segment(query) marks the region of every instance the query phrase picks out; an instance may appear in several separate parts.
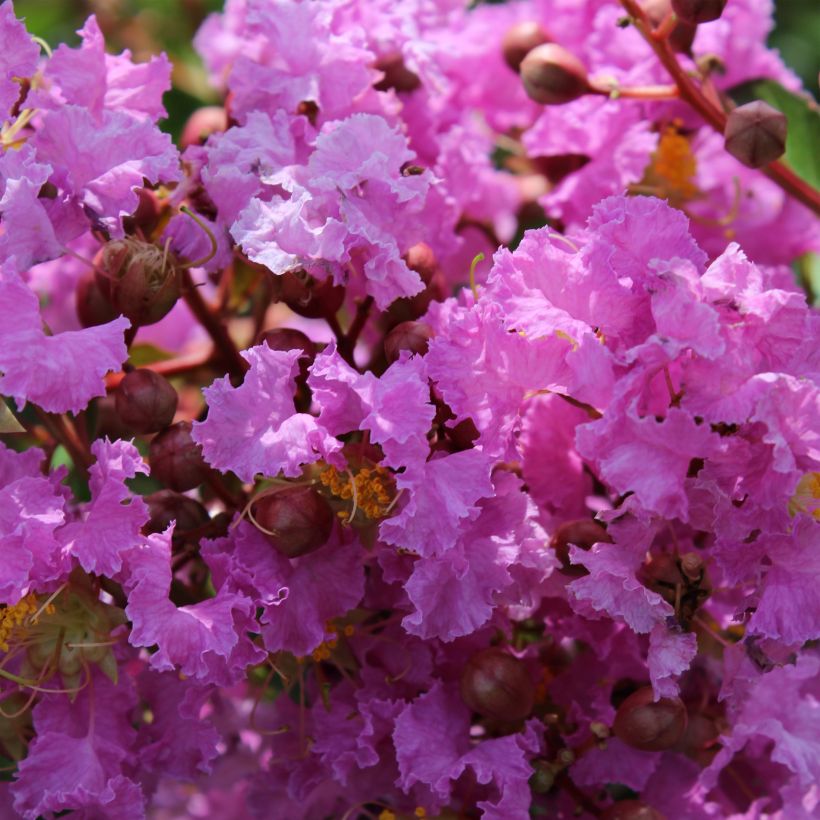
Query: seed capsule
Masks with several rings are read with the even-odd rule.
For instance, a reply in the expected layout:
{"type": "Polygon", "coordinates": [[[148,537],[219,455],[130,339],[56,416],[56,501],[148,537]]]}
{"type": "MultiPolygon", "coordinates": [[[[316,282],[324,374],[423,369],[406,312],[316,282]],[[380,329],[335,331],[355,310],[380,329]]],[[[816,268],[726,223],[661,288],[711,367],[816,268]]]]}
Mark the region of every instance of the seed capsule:
{"type": "Polygon", "coordinates": [[[521,721],[530,714],[534,706],[535,692],[533,683],[523,662],[498,647],[493,647],[476,653],[467,663],[461,679],[461,693],[463,701],[472,710],[486,717],[506,722],[521,721]]]}
{"type": "Polygon", "coordinates": [[[171,521],[175,521],[174,536],[205,526],[210,520],[207,510],[196,500],[170,490],[161,490],[146,497],[150,517],[143,530],[146,534],[162,532],[168,527],[171,521]]]}
{"type": "Polygon", "coordinates": [[[733,110],[728,116],[724,133],[726,150],[743,164],[753,168],[760,168],[777,159],[785,152],[788,125],[786,116],[776,109],[762,101],[754,101],[733,110]]]}
{"type": "Polygon", "coordinates": [[[288,558],[300,557],[321,548],[328,541],[333,527],[334,515],[324,498],[308,486],[291,486],[260,498],[251,506],[252,519],[277,551],[288,558]]]}
{"type": "Polygon", "coordinates": [[[126,374],[115,393],[115,407],[122,421],[136,432],[142,434],[157,432],[171,424],[177,409],[178,399],[176,391],[164,377],[148,369],[137,369],[126,374]]]}
{"type": "Polygon", "coordinates": [[[422,355],[427,352],[429,340],[433,337],[433,332],[429,325],[416,321],[405,321],[393,328],[384,340],[384,350],[388,362],[393,363],[399,358],[401,351],[407,350],[414,354],[422,355]]]}
{"type": "Polygon", "coordinates": [[[94,264],[98,271],[96,281],[100,290],[118,313],[123,313],[134,325],[149,325],[157,322],[170,312],[180,295],[177,261],[173,254],[143,240],[127,237],[125,239],[109,241],[95,257],[94,264]]]}
{"type": "Polygon", "coordinates": [[[95,275],[91,270],[79,280],[76,292],[76,309],[79,320],[83,327],[91,327],[107,323],[117,318],[119,314],[110,303],[97,283],[95,275]]]}
{"type": "Polygon", "coordinates": [[[577,57],[566,49],[553,43],[547,43],[537,47],[528,53],[521,63],[520,72],[525,90],[532,100],[542,104],[558,105],[570,102],[586,94],[590,89],[585,67],[577,57]]]}
{"type": "Polygon", "coordinates": [[[181,421],[165,429],[152,440],[149,450],[149,458],[152,476],[158,479],[169,488],[178,492],[184,492],[198,486],[205,478],[208,468],[202,456],[200,447],[191,437],[192,424],[187,421],[181,421]]]}
{"type": "Polygon", "coordinates": [[[613,727],[614,734],[625,743],[635,748],[646,751],[662,751],[673,747],[682,737],[687,725],[687,715],[685,706],[679,698],[663,698],[658,701],[653,700],[653,691],[651,687],[645,687],[636,691],[623,702],[618,709],[613,727]]]}
{"type": "Polygon", "coordinates": [[[551,38],[541,25],[535,21],[523,21],[511,27],[506,33],[502,41],[502,51],[505,62],[513,71],[518,72],[522,62],[528,53],[540,45],[550,42],[551,38]]]}
{"type": "Polygon", "coordinates": [[[288,272],[274,278],[274,290],[275,298],[285,303],[292,311],[306,318],[321,318],[333,315],[338,311],[344,301],[345,289],[341,286],[334,285],[331,277],[320,281],[301,270],[288,272]]]}

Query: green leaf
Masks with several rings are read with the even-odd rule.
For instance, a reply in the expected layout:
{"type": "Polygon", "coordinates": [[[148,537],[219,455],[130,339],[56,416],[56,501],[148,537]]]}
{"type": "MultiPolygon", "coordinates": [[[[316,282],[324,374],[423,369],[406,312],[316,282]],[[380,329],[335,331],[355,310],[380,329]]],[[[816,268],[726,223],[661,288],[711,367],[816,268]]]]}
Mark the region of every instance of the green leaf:
{"type": "Polygon", "coordinates": [[[171,359],[173,355],[158,347],[149,343],[141,343],[133,345],[130,349],[129,363],[136,367],[143,367],[150,364],[171,359]]]}
{"type": "Polygon", "coordinates": [[[754,100],[763,100],[787,116],[788,124],[786,148],[784,160],[802,179],[814,187],[820,189],[820,117],[820,109],[812,99],[792,93],[777,83],[766,80],[747,83],[738,87],[731,92],[734,99],[741,104],[754,100]]]}
{"type": "Polygon", "coordinates": [[[0,434],[24,433],[25,429],[20,423],[2,398],[0,398],[0,434]]]}

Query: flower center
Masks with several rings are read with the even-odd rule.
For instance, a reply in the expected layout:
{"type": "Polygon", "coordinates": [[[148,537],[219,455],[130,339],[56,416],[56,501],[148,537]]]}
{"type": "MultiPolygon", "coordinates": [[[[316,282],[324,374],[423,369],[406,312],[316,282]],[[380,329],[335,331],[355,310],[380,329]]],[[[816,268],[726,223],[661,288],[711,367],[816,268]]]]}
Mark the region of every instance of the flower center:
{"type": "Polygon", "coordinates": [[[809,514],[815,519],[820,521],[820,472],[811,472],[803,476],[798,483],[795,492],[790,501],[788,509],[791,516],[801,513],[809,514]]]}
{"type": "Polygon", "coordinates": [[[697,167],[689,140],[681,134],[676,126],[672,124],[665,127],[660,136],[659,142],[646,173],[644,183],[657,189],[659,196],[664,196],[674,205],[693,199],[699,191],[693,181],[697,167]]]}
{"type": "Polygon", "coordinates": [[[319,481],[333,496],[345,502],[346,508],[336,513],[350,524],[359,512],[367,520],[379,520],[388,516],[396,498],[396,491],[394,478],[389,470],[377,465],[370,467],[363,467],[355,471],[340,472],[333,466],[326,467],[319,475],[319,481]]]}

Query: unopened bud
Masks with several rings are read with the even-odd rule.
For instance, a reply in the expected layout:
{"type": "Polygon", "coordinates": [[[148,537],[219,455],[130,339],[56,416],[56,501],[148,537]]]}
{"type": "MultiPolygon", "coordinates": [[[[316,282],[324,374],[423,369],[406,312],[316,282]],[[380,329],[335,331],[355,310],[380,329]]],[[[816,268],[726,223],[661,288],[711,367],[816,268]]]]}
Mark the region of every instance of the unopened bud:
{"type": "Polygon", "coordinates": [[[117,318],[120,314],[113,307],[96,281],[95,274],[89,270],[79,281],[76,292],[76,309],[78,318],[83,327],[91,327],[107,323],[117,318]]]}
{"type": "Polygon", "coordinates": [[[506,33],[502,41],[502,51],[505,62],[513,71],[518,72],[522,62],[528,53],[540,45],[550,42],[551,38],[542,26],[537,21],[523,21],[511,27],[506,33]]]}
{"type": "Polygon", "coordinates": [[[205,143],[211,134],[225,131],[228,127],[228,117],[224,108],[220,106],[204,106],[194,111],[188,119],[183,129],[180,139],[180,145],[183,150],[191,145],[200,145],[205,143]]]}
{"type": "Polygon", "coordinates": [[[680,565],[683,575],[691,581],[699,581],[703,575],[704,569],[704,563],[702,558],[697,552],[688,552],[681,557],[680,561],[680,565]]]}
{"type": "Polygon", "coordinates": [[[552,43],[547,43],[539,46],[529,52],[521,63],[520,71],[525,90],[532,100],[542,104],[558,105],[570,102],[586,94],[590,88],[585,67],[577,57],[565,48],[552,43]]]}
{"type": "Polygon", "coordinates": [[[145,236],[151,235],[158,225],[161,216],[162,208],[154,192],[145,188],[136,190],[139,200],[137,208],[134,213],[123,218],[123,228],[127,234],[141,234],[145,236]]]}
{"type": "Polygon", "coordinates": [[[644,751],[662,751],[673,747],[682,737],[687,725],[687,715],[685,706],[679,698],[663,698],[657,701],[653,700],[653,691],[651,687],[644,687],[631,694],[618,708],[613,726],[613,732],[622,741],[628,745],[644,751]]]}
{"type": "Polygon", "coordinates": [[[555,782],[555,773],[551,765],[545,761],[535,761],[532,765],[534,770],[532,775],[529,780],[529,785],[532,791],[537,794],[545,794],[551,790],[555,782]]]}
{"type": "Polygon", "coordinates": [[[97,284],[117,312],[121,313],[136,325],[148,325],[158,322],[172,309],[180,295],[176,259],[173,254],[150,243],[134,238],[109,241],[100,251],[94,261],[97,272],[97,284]]]}
{"type": "Polygon", "coordinates": [[[174,536],[204,527],[211,520],[206,508],[196,500],[184,495],[168,490],[161,490],[146,497],[150,518],[143,528],[145,534],[164,532],[171,522],[175,522],[174,536]]]}
{"type": "Polygon", "coordinates": [[[666,816],[642,801],[629,799],[631,800],[621,800],[606,808],[600,816],[602,820],[666,820],[666,816]]]}
{"type": "MultiPolygon", "coordinates": [[[[674,51],[681,53],[690,53],[692,44],[697,31],[697,27],[683,19],[678,18],[671,32],[668,36],[668,41],[674,51]]],[[[672,10],[670,0],[642,0],[642,6],[653,26],[658,28],[672,10]]]]}
{"type": "Polygon", "coordinates": [[[430,285],[439,269],[435,255],[431,248],[425,243],[418,243],[409,249],[405,256],[405,260],[408,267],[419,275],[425,285],[430,285]]]}
{"type": "Polygon", "coordinates": [[[671,5],[678,18],[694,25],[713,21],[719,19],[726,5],[727,0],[671,0],[671,5]]]}
{"type": "Polygon", "coordinates": [[[300,370],[299,378],[304,381],[307,377],[309,368],[315,359],[316,351],[316,345],[306,334],[298,330],[290,328],[274,328],[261,333],[257,340],[257,344],[265,343],[270,349],[278,351],[287,351],[298,349],[302,351],[298,359],[300,370]]]}
{"type": "Polygon", "coordinates": [[[466,705],[473,711],[486,717],[506,722],[514,722],[522,720],[530,714],[534,705],[535,689],[530,676],[524,663],[500,648],[494,647],[478,652],[468,661],[461,679],[461,695],[466,705]]]}
{"type": "Polygon", "coordinates": [[[149,455],[151,474],[169,488],[178,492],[190,490],[201,484],[207,473],[207,466],[203,459],[200,446],[191,437],[192,424],[187,421],[181,421],[167,428],[157,435],[150,444],[149,455]]]}
{"type": "Polygon", "coordinates": [[[126,374],[115,392],[115,407],[122,421],[136,432],[141,434],[157,432],[171,424],[177,408],[178,395],[166,378],[148,369],[137,369],[126,374]]]}
{"type": "Polygon", "coordinates": [[[432,328],[424,323],[415,321],[406,321],[393,328],[384,340],[384,350],[388,362],[392,363],[399,359],[401,351],[406,350],[413,354],[424,355],[428,349],[428,344],[433,335],[432,328]]]}
{"type": "Polygon", "coordinates": [[[378,90],[385,91],[392,89],[398,92],[412,92],[421,85],[420,77],[412,71],[408,69],[400,52],[395,52],[378,59],[373,67],[384,73],[384,77],[373,86],[378,90]]]}
{"type": "Polygon", "coordinates": [[[320,281],[301,270],[288,272],[276,277],[274,281],[276,298],[284,303],[294,312],[306,318],[321,318],[333,315],[338,311],[344,301],[345,289],[341,286],[334,285],[331,277],[320,281]]]}
{"type": "Polygon", "coordinates": [[[762,101],[755,101],[734,109],[728,116],[724,133],[726,151],[748,167],[757,168],[762,167],[782,156],[785,151],[788,124],[786,116],[776,109],[762,101]]]}
{"type": "Polygon", "coordinates": [[[294,485],[261,497],[251,506],[252,520],[279,553],[289,558],[300,557],[318,549],[328,542],[332,529],[334,518],[332,510],[323,497],[310,487],[294,485]]]}

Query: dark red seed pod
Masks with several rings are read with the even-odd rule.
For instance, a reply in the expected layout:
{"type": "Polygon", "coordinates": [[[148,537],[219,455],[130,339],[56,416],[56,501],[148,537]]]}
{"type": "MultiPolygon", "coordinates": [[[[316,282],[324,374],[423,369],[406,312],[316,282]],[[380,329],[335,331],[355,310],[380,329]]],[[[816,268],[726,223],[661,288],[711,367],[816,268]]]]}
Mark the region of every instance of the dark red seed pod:
{"type": "Polygon", "coordinates": [[[536,21],[523,21],[514,25],[507,31],[502,40],[502,51],[504,59],[508,66],[517,73],[526,55],[535,48],[540,45],[551,42],[551,38],[545,29],[536,21]]]}
{"type": "Polygon", "coordinates": [[[228,114],[222,106],[205,106],[193,112],[188,119],[183,129],[180,139],[180,146],[183,150],[191,145],[203,145],[211,134],[222,132],[228,129],[228,114]]]}
{"type": "Polygon", "coordinates": [[[341,286],[334,285],[331,278],[318,281],[304,271],[291,271],[275,278],[274,297],[285,303],[292,311],[306,318],[322,318],[335,315],[344,301],[345,289],[341,286]]]}
{"type": "Polygon", "coordinates": [[[135,325],[149,325],[157,322],[170,312],[180,295],[177,261],[174,255],[150,243],[130,237],[108,242],[95,257],[94,263],[97,269],[96,283],[118,313],[122,313],[135,325]]]}
{"type": "Polygon", "coordinates": [[[694,25],[713,21],[719,19],[727,3],[727,0],[671,0],[671,5],[678,18],[694,25]]]}
{"type": "Polygon", "coordinates": [[[602,542],[611,543],[611,539],[603,526],[590,519],[579,519],[565,522],[558,527],[551,540],[551,545],[555,552],[557,557],[565,567],[572,567],[569,558],[569,546],[573,545],[588,551],[595,543],[602,542]]]}
{"type": "Polygon", "coordinates": [[[202,456],[201,449],[191,436],[192,424],[187,421],[181,421],[165,429],[150,442],[149,455],[151,474],[169,488],[178,492],[184,492],[199,486],[206,477],[208,468],[202,456]]]}
{"type": "Polygon", "coordinates": [[[300,557],[321,548],[329,540],[334,520],[333,511],[322,496],[310,487],[295,485],[261,497],[251,507],[252,519],[279,553],[289,558],[300,557]]]}
{"type": "Polygon", "coordinates": [[[618,708],[613,726],[614,734],[626,744],[643,751],[663,751],[676,745],[683,735],[687,725],[686,707],[679,698],[663,698],[655,702],[652,687],[644,687],[631,694],[618,708]]]}
{"type": "Polygon", "coordinates": [[[417,74],[407,68],[402,55],[398,52],[394,52],[378,59],[374,65],[376,69],[384,73],[384,77],[373,86],[378,90],[385,91],[392,89],[398,92],[411,92],[420,87],[421,81],[417,74]]]}
{"type": "Polygon", "coordinates": [[[785,152],[788,124],[786,116],[776,109],[762,101],[755,101],[734,109],[728,116],[724,132],[726,150],[743,164],[753,168],[760,168],[782,156],[785,152]]]}
{"type": "Polygon", "coordinates": [[[210,517],[204,506],[194,499],[170,490],[162,490],[145,497],[150,517],[142,529],[145,534],[161,532],[165,531],[172,521],[175,521],[174,535],[179,535],[202,527],[209,523],[210,517]]]}
{"type": "Polygon", "coordinates": [[[666,820],[666,816],[652,807],[638,800],[622,800],[615,803],[604,810],[601,815],[601,820],[666,820]]]}
{"type": "Polygon", "coordinates": [[[515,722],[525,719],[533,709],[535,697],[535,687],[524,663],[500,648],[493,647],[477,652],[468,662],[461,677],[461,695],[465,703],[471,710],[489,718],[505,722],[515,722]]]}
{"type": "Polygon", "coordinates": [[[164,377],[148,369],[137,369],[126,374],[120,383],[115,393],[115,404],[117,412],[124,423],[138,433],[143,434],[157,432],[171,424],[177,409],[178,399],[176,391],[164,377]]]}
{"type": "Polygon", "coordinates": [[[388,363],[392,363],[399,359],[401,351],[406,350],[413,354],[424,355],[428,349],[428,344],[433,335],[432,328],[424,323],[416,321],[405,321],[393,328],[384,340],[384,350],[388,363]]]}
{"type": "Polygon", "coordinates": [[[539,46],[529,52],[521,63],[520,72],[525,90],[530,98],[539,103],[549,105],[558,105],[570,102],[589,92],[590,88],[586,70],[582,62],[568,50],[554,43],[548,43],[539,46]]]}
{"type": "Polygon", "coordinates": [[[316,351],[316,345],[306,334],[298,330],[290,328],[275,328],[261,332],[257,340],[257,344],[267,344],[272,350],[281,351],[287,351],[299,349],[303,352],[299,357],[300,377],[303,380],[307,378],[309,368],[315,359],[316,351]]]}
{"type": "Polygon", "coordinates": [[[115,319],[120,315],[111,304],[96,281],[95,274],[89,270],[79,281],[76,292],[76,309],[79,320],[83,327],[91,327],[107,323],[115,319]]]}

